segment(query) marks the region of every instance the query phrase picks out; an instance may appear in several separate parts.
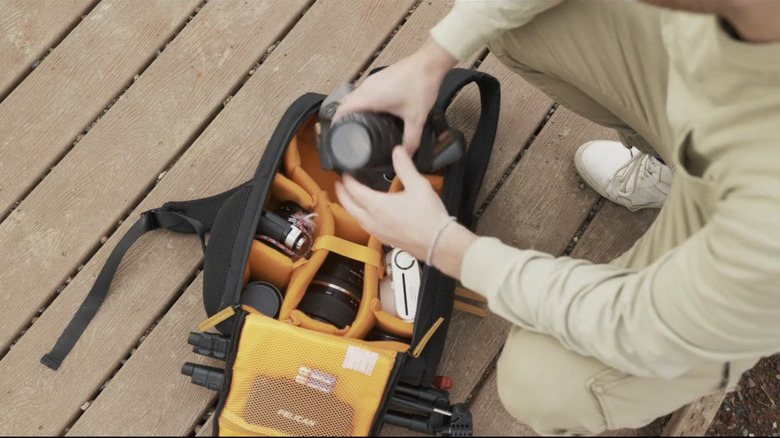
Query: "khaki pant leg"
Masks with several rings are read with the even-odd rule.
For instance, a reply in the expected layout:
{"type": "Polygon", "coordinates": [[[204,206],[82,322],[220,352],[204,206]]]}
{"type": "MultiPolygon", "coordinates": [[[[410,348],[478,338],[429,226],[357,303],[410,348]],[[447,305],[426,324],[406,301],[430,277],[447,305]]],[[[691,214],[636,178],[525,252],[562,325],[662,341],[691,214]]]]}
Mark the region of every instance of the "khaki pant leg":
{"type": "Polygon", "coordinates": [[[647,153],[657,152],[667,163],[673,163],[671,132],[666,114],[666,103],[668,58],[661,37],[660,9],[633,2],[597,1],[572,1],[548,10],[523,27],[507,32],[499,39],[489,45],[490,50],[501,62],[562,105],[590,120],[616,130],[625,146],[633,146],[647,153]]]}
{"type": "MultiPolygon", "coordinates": [[[[723,379],[723,366],[717,365],[698,368],[676,379],[642,378],[628,375],[609,367],[594,359],[576,354],[566,349],[554,338],[515,327],[511,331],[497,365],[497,390],[503,405],[511,415],[543,435],[591,435],[614,429],[641,427],[703,396],[718,391],[723,379]]],[[[730,376],[729,388],[738,382],[739,374],[730,376]]],[[[739,364],[743,371],[753,364],[739,364]]]]}

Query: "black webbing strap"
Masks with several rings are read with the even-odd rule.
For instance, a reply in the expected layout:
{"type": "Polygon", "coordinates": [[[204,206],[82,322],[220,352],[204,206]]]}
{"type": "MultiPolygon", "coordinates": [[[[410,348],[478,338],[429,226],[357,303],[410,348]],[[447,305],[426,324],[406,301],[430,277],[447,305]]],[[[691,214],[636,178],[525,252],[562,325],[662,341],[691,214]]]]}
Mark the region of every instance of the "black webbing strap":
{"type": "Polygon", "coordinates": [[[443,80],[434,110],[446,111],[454,98],[461,89],[470,83],[474,83],[478,86],[480,94],[481,110],[477,126],[467,150],[463,180],[463,194],[462,208],[459,218],[459,222],[473,229],[476,221],[473,211],[489,162],[495,138],[500,112],[500,84],[498,80],[487,74],[476,70],[456,68],[451,70],[443,80]]]}
{"type": "Polygon", "coordinates": [[[41,362],[53,370],[57,370],[85,330],[106,298],[113,278],[120,263],[125,254],[135,242],[146,232],[157,229],[166,229],[173,230],[187,228],[200,236],[202,246],[205,252],[205,230],[199,221],[177,212],[158,210],[151,210],[142,214],[140,219],[130,228],[114,249],[106,261],[91,290],[72,319],[59,338],[51,351],[42,357],[41,362]]]}

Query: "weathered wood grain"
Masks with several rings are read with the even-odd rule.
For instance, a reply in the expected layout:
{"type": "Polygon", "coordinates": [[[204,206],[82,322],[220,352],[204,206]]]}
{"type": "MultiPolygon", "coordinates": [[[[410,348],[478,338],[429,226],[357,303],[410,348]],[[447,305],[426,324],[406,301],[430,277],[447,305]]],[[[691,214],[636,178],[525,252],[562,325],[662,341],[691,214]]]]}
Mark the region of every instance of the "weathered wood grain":
{"type": "Polygon", "coordinates": [[[224,367],[224,362],[194,354],[190,345],[186,342],[188,333],[197,330],[196,325],[204,319],[202,307],[202,274],[200,274],[146,338],[91,405],[71,428],[67,436],[139,436],[144,435],[167,436],[186,436],[211,403],[216,401],[217,393],[190,382],[190,378],[180,373],[181,367],[186,361],[216,367],[224,367]]]}
{"type": "Polygon", "coordinates": [[[110,103],[154,57],[157,50],[166,43],[187,19],[199,2],[195,0],[161,2],[154,0],[139,0],[130,2],[119,0],[105,0],[92,10],[89,14],[58,46],[0,105],[0,218],[5,217],[10,208],[27,192],[36,185],[49,169],[110,103]]]}
{"type": "Polygon", "coordinates": [[[95,4],[96,0],[53,1],[49,0],[27,0],[23,1],[5,1],[0,3],[0,63],[3,67],[0,71],[0,97],[4,96],[31,71],[33,64],[47,53],[79,20],[95,4]]]}
{"type": "Polygon", "coordinates": [[[571,253],[571,257],[586,259],[596,263],[607,263],[629,249],[644,233],[650,226],[658,215],[659,209],[646,209],[636,212],[632,212],[625,208],[614,203],[605,200],[600,210],[581,237],[571,253]]]}
{"type": "MultiPolygon", "coordinates": [[[[71,354],[56,373],[38,364],[38,360],[50,347],[86,294],[108,255],[139,213],[173,199],[191,199],[224,191],[250,178],[280,115],[295,98],[308,91],[327,92],[342,80],[354,77],[409,9],[413,2],[386,2],[381,0],[360,2],[328,0],[314,5],[234,97],[225,110],[218,115],[131,215],[131,219],[122,225],[0,363],[0,375],[10,376],[3,388],[11,388],[0,393],[0,404],[13,407],[0,414],[0,430],[14,434],[51,434],[59,430],[100,386],[123,356],[189,280],[202,258],[197,240],[190,236],[159,232],[141,239],[127,255],[114,279],[110,295],[71,354]]],[[[147,364],[154,367],[178,369],[182,366],[175,357],[147,364]]],[[[179,342],[186,342],[186,333],[170,337],[182,336],[179,342]]]]}
{"type": "MultiPolygon", "coordinates": [[[[274,1],[254,1],[245,5],[234,1],[219,0],[209,3],[100,121],[0,226],[0,266],[9,266],[0,272],[0,348],[4,348],[65,279],[97,246],[102,236],[111,234],[117,223],[149,188],[161,173],[223,105],[223,101],[291,21],[297,19],[305,1],[297,0],[282,7],[274,1]],[[19,294],[24,294],[25,300],[18,300],[19,294]]],[[[156,22],[156,18],[147,19],[147,25],[139,18],[138,28],[144,29],[156,22]]],[[[152,15],[158,9],[154,7],[147,12],[152,15]]]]}
{"type": "MultiPolygon", "coordinates": [[[[485,202],[488,196],[494,189],[517,156],[547,115],[553,103],[545,94],[530,85],[519,76],[503,66],[495,56],[489,54],[479,67],[479,71],[486,71],[501,82],[501,98],[500,127],[497,132],[488,168],[475,206],[476,210],[485,202]]],[[[461,93],[449,109],[448,115],[453,125],[465,127],[464,133],[470,139],[479,115],[479,95],[476,86],[472,85],[461,93]]]]}
{"type": "Polygon", "coordinates": [[[672,415],[663,431],[661,436],[704,436],[708,430],[722,403],[726,395],[726,392],[718,392],[702,398],[679,409],[672,415]]]}

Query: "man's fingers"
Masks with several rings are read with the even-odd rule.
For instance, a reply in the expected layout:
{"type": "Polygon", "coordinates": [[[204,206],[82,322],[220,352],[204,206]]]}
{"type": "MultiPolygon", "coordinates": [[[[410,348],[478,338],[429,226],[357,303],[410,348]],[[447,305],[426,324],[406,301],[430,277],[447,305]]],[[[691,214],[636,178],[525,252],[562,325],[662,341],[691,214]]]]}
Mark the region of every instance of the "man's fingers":
{"type": "Polygon", "coordinates": [[[399,146],[399,147],[394,148],[392,156],[394,168],[397,175],[406,188],[419,186],[422,184],[427,184],[427,182],[423,176],[417,170],[411,158],[405,150],[404,148],[399,146]]]}
{"type": "Polygon", "coordinates": [[[333,124],[348,114],[355,112],[379,112],[383,110],[380,102],[377,98],[360,91],[360,89],[356,89],[342,99],[339,104],[333,118],[333,124]]]}
{"type": "Polygon", "coordinates": [[[404,121],[403,144],[404,149],[406,150],[409,156],[412,156],[419,146],[422,134],[424,123],[405,119],[404,121]]]}
{"type": "Polygon", "coordinates": [[[381,208],[383,203],[383,198],[388,195],[374,190],[373,190],[360,183],[350,175],[344,175],[342,181],[345,189],[355,202],[365,210],[374,213],[376,210],[381,208]]]}

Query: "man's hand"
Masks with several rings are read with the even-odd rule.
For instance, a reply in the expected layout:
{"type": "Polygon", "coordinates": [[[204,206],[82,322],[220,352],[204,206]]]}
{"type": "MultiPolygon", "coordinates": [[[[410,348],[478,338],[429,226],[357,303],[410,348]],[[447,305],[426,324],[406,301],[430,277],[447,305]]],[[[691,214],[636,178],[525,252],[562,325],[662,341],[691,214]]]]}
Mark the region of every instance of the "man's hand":
{"type": "Polygon", "coordinates": [[[390,113],[404,120],[403,146],[411,156],[419,146],[424,125],[437,96],[440,85],[445,75],[458,61],[431,38],[423,46],[410,56],[368,77],[361,85],[342,100],[334,116],[334,123],[348,113],[364,111],[390,113]]]}
{"type": "Polygon", "coordinates": [[[365,230],[386,244],[404,249],[417,259],[426,262],[427,254],[433,239],[441,228],[447,226],[437,241],[433,255],[434,265],[448,275],[459,279],[463,256],[476,236],[458,224],[450,222],[449,215],[441,200],[429,183],[416,169],[409,155],[399,146],[393,152],[393,162],[396,174],[400,179],[404,187],[404,191],[397,193],[386,193],[375,191],[361,184],[349,175],[344,176],[343,183],[336,183],[336,192],[343,207],[355,218],[365,230]]]}

